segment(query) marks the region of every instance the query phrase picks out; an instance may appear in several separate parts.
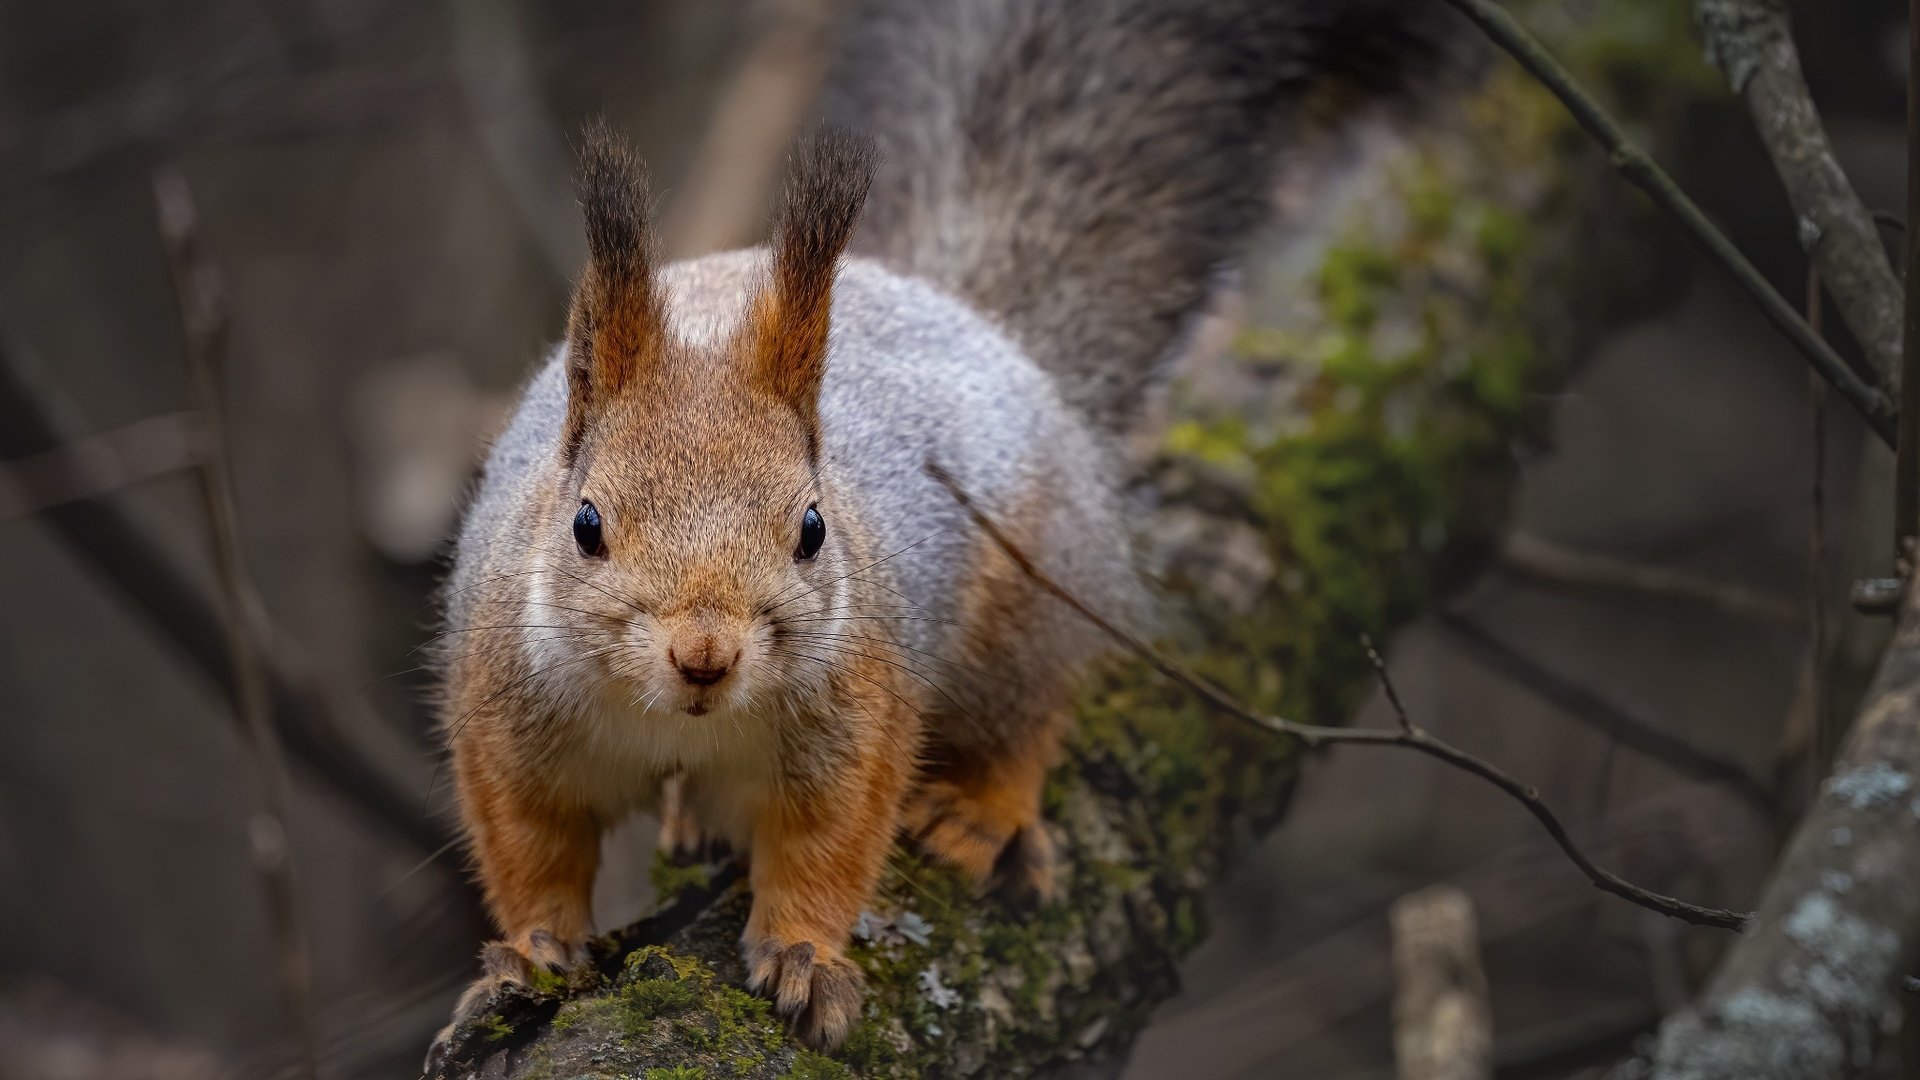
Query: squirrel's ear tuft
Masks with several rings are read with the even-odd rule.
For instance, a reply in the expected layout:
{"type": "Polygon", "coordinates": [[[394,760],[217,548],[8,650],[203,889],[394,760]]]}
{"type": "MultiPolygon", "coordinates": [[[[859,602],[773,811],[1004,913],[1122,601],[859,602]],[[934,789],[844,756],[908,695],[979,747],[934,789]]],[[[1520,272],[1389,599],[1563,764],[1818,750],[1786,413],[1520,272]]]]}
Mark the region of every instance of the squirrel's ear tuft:
{"type": "Polygon", "coordinates": [[[649,220],[651,197],[646,171],[628,142],[598,117],[586,125],[581,145],[577,188],[584,215],[589,261],[576,286],[569,321],[569,404],[565,436],[569,455],[576,450],[596,407],[619,393],[643,368],[656,360],[664,338],[664,315],[653,278],[649,220]]]}
{"type": "Polygon", "coordinates": [[[824,373],[832,290],[840,258],[846,248],[871,184],[877,154],[868,140],[840,130],[826,128],[803,141],[791,160],[773,243],[772,282],[750,321],[749,359],[764,385],[796,408],[812,434],[817,434],[817,398],[824,373]]]}

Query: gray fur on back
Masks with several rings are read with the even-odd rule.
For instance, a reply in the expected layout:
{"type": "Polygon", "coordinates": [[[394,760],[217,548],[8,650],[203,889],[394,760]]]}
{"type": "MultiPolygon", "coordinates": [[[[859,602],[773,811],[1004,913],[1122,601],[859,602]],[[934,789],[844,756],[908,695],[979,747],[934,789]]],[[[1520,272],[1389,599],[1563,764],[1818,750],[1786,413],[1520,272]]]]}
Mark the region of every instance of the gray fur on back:
{"type": "Polygon", "coordinates": [[[868,0],[847,18],[848,42],[827,87],[826,114],[832,122],[873,136],[884,159],[869,200],[859,248],[904,272],[928,278],[969,301],[1008,331],[1099,430],[1123,431],[1222,266],[1233,259],[1266,211],[1281,149],[1303,133],[1310,100],[1323,111],[1330,95],[1347,104],[1395,93],[1455,51],[1463,22],[1439,0],[868,0]]]}
{"type": "MultiPolygon", "coordinates": [[[[924,471],[927,461],[937,461],[992,515],[1015,513],[1014,500],[1042,490],[1050,495],[1035,554],[1048,553],[1052,571],[1082,596],[1123,614],[1132,607],[1136,584],[1106,460],[1078,414],[1065,407],[1052,381],[995,328],[949,295],[865,259],[848,259],[836,282],[822,401],[823,473],[851,500],[878,548],[859,561],[885,558],[895,587],[927,617],[900,620],[888,632],[911,647],[949,657],[956,600],[976,572],[977,531],[947,491],[924,471]]],[[[533,377],[511,422],[494,446],[462,529],[447,597],[451,624],[471,626],[475,583],[510,566],[526,544],[519,536],[543,485],[560,473],[556,449],[566,407],[563,345],[533,377]]],[[[725,339],[765,275],[766,251],[755,249],[680,262],[661,270],[671,320],[680,336],[702,345],[725,339]]],[[[1055,662],[1068,665],[1096,649],[1084,630],[1069,631],[1063,619],[1055,662]]]]}

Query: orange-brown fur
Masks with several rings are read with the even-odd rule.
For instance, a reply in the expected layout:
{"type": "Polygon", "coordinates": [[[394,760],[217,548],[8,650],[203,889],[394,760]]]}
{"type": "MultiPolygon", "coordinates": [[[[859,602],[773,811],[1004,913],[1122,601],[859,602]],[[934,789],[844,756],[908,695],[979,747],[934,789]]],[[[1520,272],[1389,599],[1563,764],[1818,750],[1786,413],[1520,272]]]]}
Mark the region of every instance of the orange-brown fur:
{"type": "Polygon", "coordinates": [[[486,989],[542,966],[573,964],[591,927],[590,898],[603,830],[674,782],[676,830],[711,827],[747,853],[754,904],[744,937],[751,983],[813,1044],[837,1044],[858,1014],[861,973],[843,954],[853,922],[874,892],[919,760],[926,690],[887,659],[884,637],[847,645],[804,633],[790,641],[764,633],[768,613],[855,576],[863,588],[886,589],[883,570],[841,575],[803,568],[792,537],[800,507],[817,505],[849,554],[869,548],[862,522],[820,478],[818,409],[835,268],[864,195],[868,163],[855,143],[817,140],[796,165],[774,246],[773,273],[739,330],[715,347],[692,347],[670,332],[647,252],[644,181],[629,151],[602,128],[590,132],[582,181],[592,263],[581,278],[569,322],[568,405],[558,457],[565,474],[536,500],[542,521],[565,522],[589,501],[601,516],[605,551],[589,553],[544,540],[500,548],[474,604],[500,616],[498,629],[477,625],[446,664],[448,733],[460,806],[487,906],[504,939],[485,953],[486,976],[462,1003],[467,1011],[484,1003],[486,989]],[[695,720],[628,725],[613,687],[657,685],[669,668],[722,671],[713,689],[679,686],[666,698],[695,720]],[[751,713],[763,690],[786,701],[768,717],[751,713]],[[700,721],[712,707],[732,722],[700,721]],[[526,632],[549,622],[545,639],[526,632]]]}
{"type": "MultiPolygon", "coordinates": [[[[1048,901],[1053,895],[1052,846],[1041,819],[1041,797],[1046,774],[1057,761],[1069,718],[1068,700],[1076,670],[1032,649],[1046,618],[1058,616],[997,543],[983,535],[975,540],[972,569],[960,596],[965,655],[981,670],[999,673],[1002,678],[982,681],[962,704],[966,715],[928,725],[933,729],[922,779],[906,812],[905,829],[926,850],[983,882],[1001,869],[1010,888],[1048,901]]],[[[1036,486],[999,523],[1024,550],[1045,550],[1048,491],[1036,486]]]]}

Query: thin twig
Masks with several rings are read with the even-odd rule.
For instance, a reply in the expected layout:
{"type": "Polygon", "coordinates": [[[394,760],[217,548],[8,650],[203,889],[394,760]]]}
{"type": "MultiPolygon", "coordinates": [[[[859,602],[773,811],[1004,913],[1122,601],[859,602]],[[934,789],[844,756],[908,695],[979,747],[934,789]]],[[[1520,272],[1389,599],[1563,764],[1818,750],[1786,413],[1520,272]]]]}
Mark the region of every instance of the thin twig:
{"type": "Polygon", "coordinates": [[[256,807],[248,825],[255,865],[266,887],[286,1002],[299,1047],[304,1077],[317,1078],[317,1052],[312,1005],[310,945],[298,895],[287,827],[288,785],[280,744],[272,726],[260,643],[254,639],[250,611],[258,602],[244,564],[232,487],[231,458],[220,407],[217,368],[226,351],[230,327],[223,289],[215,270],[199,257],[197,212],[184,177],[170,170],[156,173],[154,187],[159,228],[175,287],[189,368],[205,448],[197,473],[216,566],[239,713],[255,790],[256,807]]]}
{"type": "Polygon", "coordinates": [[[197,418],[188,412],[155,415],[121,427],[0,464],[0,522],[27,516],[79,499],[91,498],[195,466],[199,456],[197,418]]]}
{"type": "Polygon", "coordinates": [[[1535,37],[1492,0],[1448,0],[1560,99],[1579,123],[1609,152],[1611,162],[1626,178],[1675,219],[1708,256],[1723,267],[1758,306],[1765,317],[1861,415],[1875,434],[1890,446],[1895,445],[1897,425],[1894,402],[1821,339],[1728,238],[1643,149],[1632,142],[1618,124],[1535,37]]]}
{"type": "Polygon", "coordinates": [[[1798,615],[1792,604],[1731,583],[1712,580],[1662,566],[1647,565],[1573,549],[1523,533],[1514,533],[1504,542],[1498,559],[1503,567],[1542,581],[1599,589],[1617,589],[1709,605],[1731,614],[1757,618],[1776,623],[1793,623],[1798,615]]]}
{"type": "MultiPolygon", "coordinates": [[[[1809,372],[1810,418],[1812,454],[1807,594],[1809,633],[1808,696],[1811,758],[1808,764],[1809,803],[1817,793],[1821,767],[1831,753],[1825,673],[1826,669],[1825,500],[1824,483],[1826,448],[1825,415],[1828,390],[1823,382],[1809,372]]],[[[1817,266],[1808,267],[1806,307],[1809,323],[1817,334],[1823,332],[1822,281],[1817,266]]]]}
{"type": "Polygon", "coordinates": [[[1772,807],[1772,793],[1768,786],[1737,763],[1718,756],[1631,713],[1570,678],[1545,666],[1471,619],[1445,609],[1436,616],[1439,623],[1484,666],[1558,708],[1566,716],[1600,730],[1637,753],[1658,761],[1682,774],[1724,786],[1747,803],[1763,811],[1772,807]]]}
{"type": "Polygon", "coordinates": [[[1537,791],[1491,764],[1437,738],[1413,723],[1400,704],[1377,652],[1368,652],[1401,724],[1398,730],[1338,728],[1292,721],[1253,710],[1141,638],[1112,622],[1051,579],[986,515],[943,467],[929,462],[925,470],[949,491],[974,522],[1032,582],[1169,678],[1197,694],[1219,711],[1272,733],[1296,738],[1311,749],[1340,744],[1402,746],[1430,756],[1477,776],[1519,801],[1567,856],[1596,887],[1651,910],[1695,924],[1738,930],[1750,919],[1745,913],[1696,905],[1637,886],[1593,863],[1575,843],[1537,791]]]}
{"type": "Polygon", "coordinates": [[[1359,639],[1369,661],[1382,676],[1381,681],[1382,688],[1400,724],[1402,732],[1409,735],[1413,734],[1413,728],[1406,710],[1393,683],[1384,677],[1386,668],[1383,660],[1370,635],[1363,633],[1359,639]]]}

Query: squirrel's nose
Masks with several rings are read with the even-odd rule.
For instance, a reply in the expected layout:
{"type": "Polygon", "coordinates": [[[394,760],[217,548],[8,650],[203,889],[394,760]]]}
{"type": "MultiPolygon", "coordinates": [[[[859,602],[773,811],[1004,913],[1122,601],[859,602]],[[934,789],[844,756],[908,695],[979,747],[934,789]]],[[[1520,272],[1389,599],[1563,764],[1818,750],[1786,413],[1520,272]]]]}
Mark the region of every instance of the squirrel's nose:
{"type": "Polygon", "coordinates": [[[738,659],[737,652],[730,658],[709,637],[694,648],[682,653],[670,646],[667,659],[677,667],[682,676],[688,683],[698,686],[711,686],[721,681],[728,673],[734,660],[738,659]]]}
{"type": "Polygon", "coordinates": [[[678,667],[683,677],[687,682],[700,686],[710,686],[724,678],[729,669],[725,664],[715,667],[697,666],[681,662],[678,667]]]}

